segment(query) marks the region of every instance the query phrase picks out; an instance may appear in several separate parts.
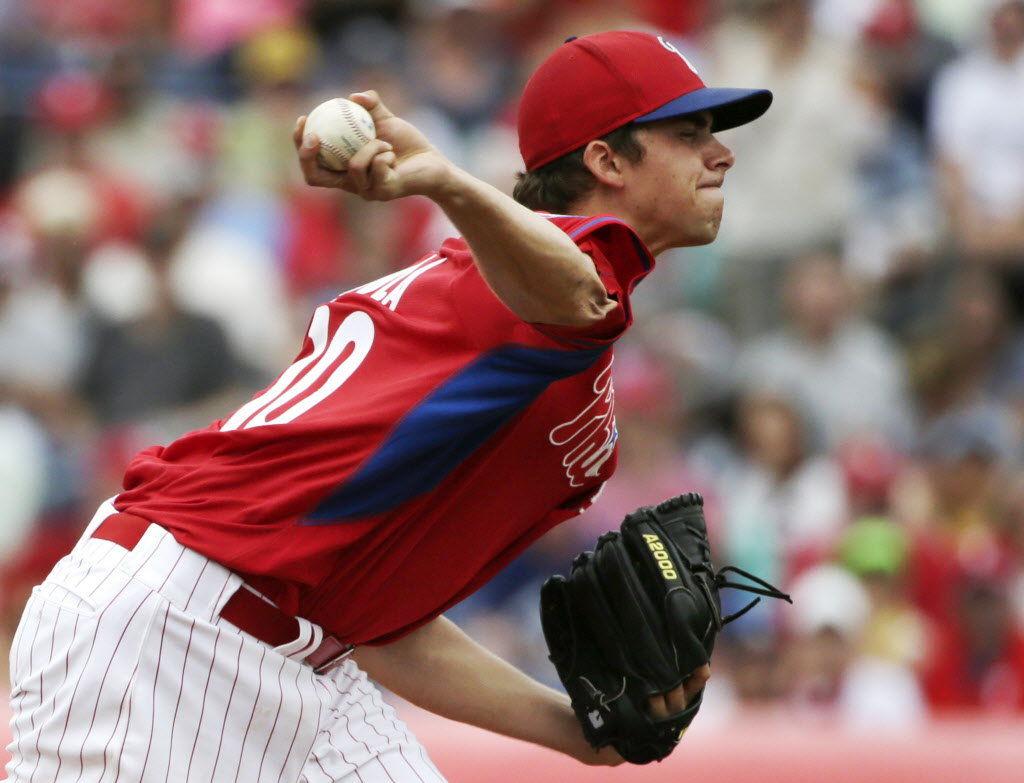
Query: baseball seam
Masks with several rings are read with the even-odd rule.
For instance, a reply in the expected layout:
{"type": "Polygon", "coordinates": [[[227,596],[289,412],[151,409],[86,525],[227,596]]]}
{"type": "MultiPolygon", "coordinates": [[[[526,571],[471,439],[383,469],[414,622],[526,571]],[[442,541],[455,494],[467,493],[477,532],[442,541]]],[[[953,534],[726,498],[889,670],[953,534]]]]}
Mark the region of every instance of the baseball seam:
{"type": "Polygon", "coordinates": [[[360,146],[368,143],[371,139],[362,129],[355,118],[354,112],[348,102],[341,104],[343,117],[351,130],[360,141],[360,146]]]}
{"type": "Polygon", "coordinates": [[[348,102],[342,99],[338,99],[341,117],[358,142],[358,146],[343,134],[339,140],[342,146],[321,140],[321,153],[328,153],[322,156],[327,159],[329,154],[336,159],[327,161],[342,170],[347,163],[356,152],[371,139],[358,123],[354,112],[348,102]]]}

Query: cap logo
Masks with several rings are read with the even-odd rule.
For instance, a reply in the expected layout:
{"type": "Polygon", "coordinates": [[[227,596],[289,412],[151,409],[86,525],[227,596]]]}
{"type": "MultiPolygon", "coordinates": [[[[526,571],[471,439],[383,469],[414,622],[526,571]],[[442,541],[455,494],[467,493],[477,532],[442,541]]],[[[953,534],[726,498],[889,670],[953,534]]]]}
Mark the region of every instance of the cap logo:
{"type": "Polygon", "coordinates": [[[697,70],[684,54],[679,50],[670,42],[666,41],[660,34],[657,38],[662,47],[680,57],[691,71],[695,74],[699,76],[697,70]]]}

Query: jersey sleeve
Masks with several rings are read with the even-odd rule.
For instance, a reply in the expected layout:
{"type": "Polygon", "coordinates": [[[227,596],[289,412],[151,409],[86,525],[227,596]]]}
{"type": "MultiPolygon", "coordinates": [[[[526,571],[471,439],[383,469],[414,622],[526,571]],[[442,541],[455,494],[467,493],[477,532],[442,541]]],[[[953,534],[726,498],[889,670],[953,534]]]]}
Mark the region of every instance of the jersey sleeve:
{"type": "Polygon", "coordinates": [[[608,294],[619,305],[600,322],[583,328],[533,324],[534,329],[560,342],[587,347],[612,343],[628,329],[633,320],[630,297],[637,284],[653,269],[654,261],[650,253],[632,229],[622,221],[609,215],[593,218],[574,226],[570,224],[561,226],[576,242],[580,249],[590,257],[608,294]]]}
{"type": "Polygon", "coordinates": [[[490,289],[475,267],[467,268],[453,282],[452,294],[471,330],[485,342],[496,343],[511,340],[549,344],[553,342],[562,347],[588,349],[611,344],[629,328],[633,319],[630,297],[635,287],[654,267],[654,259],[637,235],[626,223],[612,216],[602,216],[590,218],[551,216],[548,218],[565,231],[590,258],[609,296],[618,304],[601,322],[584,327],[571,327],[525,322],[508,309],[490,289]]]}

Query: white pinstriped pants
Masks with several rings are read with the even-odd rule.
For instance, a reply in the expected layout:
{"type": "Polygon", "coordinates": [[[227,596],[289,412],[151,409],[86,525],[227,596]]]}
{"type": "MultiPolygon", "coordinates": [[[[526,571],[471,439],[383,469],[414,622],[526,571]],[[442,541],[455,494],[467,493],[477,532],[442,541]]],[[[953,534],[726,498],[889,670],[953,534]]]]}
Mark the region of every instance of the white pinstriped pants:
{"type": "Polygon", "coordinates": [[[89,535],[114,510],[109,501],[102,505],[75,549],[58,564],[28,602],[11,648],[11,760],[6,769],[11,781],[77,783],[112,781],[183,783],[189,781],[399,783],[437,783],[444,780],[423,749],[351,659],[322,677],[295,657],[322,631],[301,618],[302,637],[276,649],[239,630],[217,614],[242,580],[218,564],[178,544],[165,530],[153,524],[132,551],[89,535]]]}

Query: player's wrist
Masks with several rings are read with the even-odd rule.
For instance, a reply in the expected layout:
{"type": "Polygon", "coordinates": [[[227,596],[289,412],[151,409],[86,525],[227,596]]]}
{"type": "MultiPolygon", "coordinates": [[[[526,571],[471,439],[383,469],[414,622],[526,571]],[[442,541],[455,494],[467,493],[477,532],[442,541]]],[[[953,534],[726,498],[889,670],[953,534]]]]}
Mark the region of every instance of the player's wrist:
{"type": "Polygon", "coordinates": [[[443,209],[455,206],[462,200],[473,179],[470,175],[443,156],[438,155],[439,163],[436,174],[430,178],[426,186],[421,194],[431,199],[443,209]]]}

